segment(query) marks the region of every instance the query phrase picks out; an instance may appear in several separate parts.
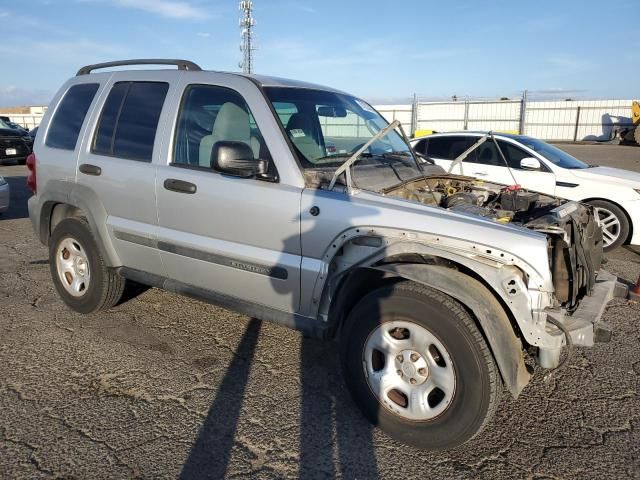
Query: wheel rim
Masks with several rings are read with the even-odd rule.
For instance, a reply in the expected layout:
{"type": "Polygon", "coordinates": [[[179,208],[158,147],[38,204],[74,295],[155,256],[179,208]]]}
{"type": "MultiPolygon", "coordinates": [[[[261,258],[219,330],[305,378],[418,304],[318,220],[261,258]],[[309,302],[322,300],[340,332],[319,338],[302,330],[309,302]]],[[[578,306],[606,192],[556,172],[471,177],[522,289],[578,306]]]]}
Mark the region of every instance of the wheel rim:
{"type": "Polygon", "coordinates": [[[608,247],[614,244],[619,239],[621,232],[621,225],[620,221],[616,215],[608,209],[597,206],[596,211],[598,220],[603,232],[604,247],[608,247]]]}
{"type": "Polygon", "coordinates": [[[449,353],[443,344],[426,328],[410,321],[396,320],[381,324],[369,335],[364,348],[363,365],[368,384],[372,392],[386,409],[406,419],[417,421],[430,420],[442,414],[450,405],[455,393],[456,385],[455,369],[449,353]]]}
{"type": "Polygon", "coordinates": [[[87,293],[90,282],[90,273],[89,262],[85,250],[79,242],[71,237],[67,237],[60,242],[56,250],[56,267],[58,276],[63,286],[68,293],[75,297],[80,297],[87,293]]]}

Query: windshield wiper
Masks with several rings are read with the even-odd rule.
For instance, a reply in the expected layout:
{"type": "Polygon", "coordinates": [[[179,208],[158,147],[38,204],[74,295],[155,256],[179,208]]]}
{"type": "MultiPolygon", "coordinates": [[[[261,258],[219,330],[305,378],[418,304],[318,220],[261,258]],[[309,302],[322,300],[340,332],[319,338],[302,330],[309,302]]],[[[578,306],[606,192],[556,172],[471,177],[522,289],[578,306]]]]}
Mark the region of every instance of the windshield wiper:
{"type": "Polygon", "coordinates": [[[327,189],[332,190],[337,180],[342,173],[345,173],[348,192],[351,192],[351,175],[350,168],[367,149],[376,141],[384,137],[390,132],[400,125],[400,120],[395,120],[372,137],[343,163],[336,171],[327,189]]]}

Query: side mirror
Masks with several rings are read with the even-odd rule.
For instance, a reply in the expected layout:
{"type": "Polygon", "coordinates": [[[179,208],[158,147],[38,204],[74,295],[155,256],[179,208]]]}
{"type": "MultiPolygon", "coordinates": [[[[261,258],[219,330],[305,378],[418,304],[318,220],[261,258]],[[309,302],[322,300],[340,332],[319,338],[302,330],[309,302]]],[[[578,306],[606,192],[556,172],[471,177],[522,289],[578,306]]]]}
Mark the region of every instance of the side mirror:
{"type": "Polygon", "coordinates": [[[531,157],[526,157],[528,158],[523,158],[520,162],[520,167],[524,170],[541,170],[541,164],[539,160],[535,158],[531,157]]]}
{"type": "Polygon", "coordinates": [[[212,169],[228,175],[245,178],[251,178],[256,176],[265,174],[268,166],[268,162],[264,160],[255,159],[252,150],[246,143],[233,141],[218,141],[213,145],[210,160],[210,165],[212,169]]]}

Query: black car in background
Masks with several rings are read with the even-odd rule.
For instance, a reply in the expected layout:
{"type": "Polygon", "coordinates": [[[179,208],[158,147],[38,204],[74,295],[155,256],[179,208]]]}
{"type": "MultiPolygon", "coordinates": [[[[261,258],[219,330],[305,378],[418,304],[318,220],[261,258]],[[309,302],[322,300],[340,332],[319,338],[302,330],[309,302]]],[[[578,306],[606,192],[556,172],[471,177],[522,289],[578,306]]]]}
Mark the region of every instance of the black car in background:
{"type": "Polygon", "coordinates": [[[18,131],[13,129],[0,128],[0,164],[15,160],[19,164],[25,164],[27,156],[31,153],[32,147],[32,141],[25,140],[25,136],[18,131]]]}
{"type": "Polygon", "coordinates": [[[32,152],[34,138],[30,136],[29,131],[19,126],[13,128],[14,123],[5,121],[5,117],[0,117],[0,163],[15,159],[21,164],[24,164],[28,155],[32,152]]]}

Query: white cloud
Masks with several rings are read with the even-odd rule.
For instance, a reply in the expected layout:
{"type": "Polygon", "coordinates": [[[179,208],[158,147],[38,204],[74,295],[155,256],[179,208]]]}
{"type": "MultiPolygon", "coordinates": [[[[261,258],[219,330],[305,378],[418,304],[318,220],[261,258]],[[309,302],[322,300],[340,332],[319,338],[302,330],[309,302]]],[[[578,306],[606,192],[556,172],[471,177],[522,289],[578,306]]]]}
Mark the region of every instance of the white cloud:
{"type": "Polygon", "coordinates": [[[144,11],[169,18],[185,20],[200,20],[209,18],[213,15],[202,8],[193,5],[185,1],[163,0],[109,0],[109,2],[121,7],[136,9],[144,11]]]}
{"type": "Polygon", "coordinates": [[[208,38],[212,35],[210,33],[204,32],[201,32],[197,33],[197,35],[203,38],[208,38]]]}

